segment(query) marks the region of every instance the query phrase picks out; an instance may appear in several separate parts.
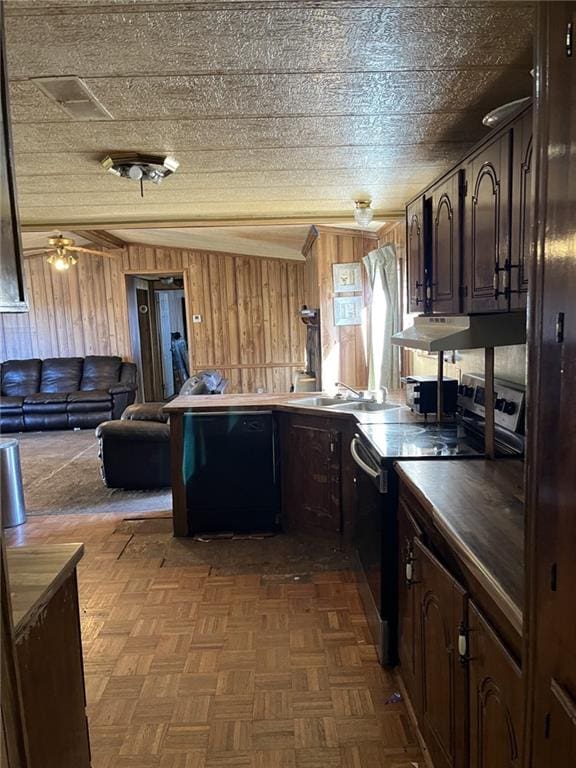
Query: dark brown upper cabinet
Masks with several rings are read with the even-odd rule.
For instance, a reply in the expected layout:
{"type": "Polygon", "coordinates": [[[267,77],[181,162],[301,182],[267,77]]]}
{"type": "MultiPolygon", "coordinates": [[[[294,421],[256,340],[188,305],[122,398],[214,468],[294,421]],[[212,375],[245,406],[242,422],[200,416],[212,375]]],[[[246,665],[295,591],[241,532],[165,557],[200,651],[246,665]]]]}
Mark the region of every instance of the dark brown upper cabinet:
{"type": "Polygon", "coordinates": [[[429,303],[429,286],[427,282],[427,264],[425,260],[426,246],[424,206],[424,197],[422,196],[408,205],[406,210],[407,224],[406,236],[407,246],[407,289],[408,311],[412,313],[421,313],[427,310],[429,303]]]}
{"type": "Polygon", "coordinates": [[[459,170],[435,186],[425,195],[430,204],[429,213],[431,220],[430,224],[431,272],[431,308],[433,312],[446,313],[459,313],[461,309],[461,242],[461,199],[464,172],[459,170]]]}
{"type": "Polygon", "coordinates": [[[532,111],[531,106],[495,132],[478,146],[454,169],[427,189],[406,207],[407,243],[407,282],[409,311],[441,314],[499,312],[520,309],[526,307],[533,212],[532,111]]]}
{"type": "Polygon", "coordinates": [[[468,160],[466,167],[467,191],[465,209],[464,271],[466,304],[469,312],[476,313],[509,310],[509,285],[510,227],[511,219],[510,204],[511,144],[512,132],[508,131],[484,147],[468,160]]]}
{"type": "Polygon", "coordinates": [[[534,199],[533,186],[534,182],[532,140],[533,129],[532,122],[533,117],[531,109],[514,127],[513,162],[513,180],[512,213],[513,220],[510,277],[511,294],[510,298],[511,308],[520,309],[526,306],[528,287],[528,273],[532,256],[533,244],[532,236],[534,199]]]}

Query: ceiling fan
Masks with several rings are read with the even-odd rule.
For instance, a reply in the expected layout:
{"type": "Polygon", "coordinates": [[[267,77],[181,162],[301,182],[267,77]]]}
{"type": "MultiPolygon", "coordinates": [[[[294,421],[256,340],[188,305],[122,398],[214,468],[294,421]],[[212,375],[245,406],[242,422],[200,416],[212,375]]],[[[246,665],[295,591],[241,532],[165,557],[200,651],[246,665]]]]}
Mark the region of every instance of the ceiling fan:
{"type": "Polygon", "coordinates": [[[37,247],[24,248],[25,255],[29,257],[45,253],[50,254],[47,260],[56,269],[60,271],[65,271],[78,262],[78,257],[74,254],[81,253],[100,256],[113,257],[114,253],[101,250],[96,250],[75,245],[74,239],[57,234],[48,238],[48,246],[39,248],[37,247]]]}

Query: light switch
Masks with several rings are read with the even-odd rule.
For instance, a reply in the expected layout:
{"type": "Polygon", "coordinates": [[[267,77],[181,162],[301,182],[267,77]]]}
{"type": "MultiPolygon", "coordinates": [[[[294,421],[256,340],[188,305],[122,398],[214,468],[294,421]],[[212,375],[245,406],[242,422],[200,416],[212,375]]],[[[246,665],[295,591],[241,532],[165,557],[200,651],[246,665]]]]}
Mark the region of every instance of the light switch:
{"type": "Polygon", "coordinates": [[[192,317],[192,322],[195,323],[201,323],[202,321],[202,316],[199,314],[194,314],[192,317]]]}

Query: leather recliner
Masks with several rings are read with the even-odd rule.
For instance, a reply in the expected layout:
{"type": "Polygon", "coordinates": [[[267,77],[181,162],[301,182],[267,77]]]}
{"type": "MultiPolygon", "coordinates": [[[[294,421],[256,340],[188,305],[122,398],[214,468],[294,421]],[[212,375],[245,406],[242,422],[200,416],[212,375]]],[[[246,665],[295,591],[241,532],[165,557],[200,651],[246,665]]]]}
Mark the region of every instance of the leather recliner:
{"type": "Polygon", "coordinates": [[[127,406],[134,402],[136,390],[136,366],[132,363],[125,363],[117,356],[88,356],[88,357],[12,360],[2,363],[0,367],[0,432],[15,432],[54,429],[93,428],[105,420],[118,419],[127,406]]]}
{"type": "MultiPolygon", "coordinates": [[[[101,462],[101,473],[105,485],[111,488],[136,489],[152,489],[169,487],[171,482],[169,414],[163,410],[164,403],[158,402],[131,404],[123,413],[119,422],[104,422],[97,427],[96,434],[99,444],[99,455],[101,462]]],[[[229,382],[216,371],[202,371],[185,382],[180,391],[180,395],[193,395],[222,394],[229,382]]]]}

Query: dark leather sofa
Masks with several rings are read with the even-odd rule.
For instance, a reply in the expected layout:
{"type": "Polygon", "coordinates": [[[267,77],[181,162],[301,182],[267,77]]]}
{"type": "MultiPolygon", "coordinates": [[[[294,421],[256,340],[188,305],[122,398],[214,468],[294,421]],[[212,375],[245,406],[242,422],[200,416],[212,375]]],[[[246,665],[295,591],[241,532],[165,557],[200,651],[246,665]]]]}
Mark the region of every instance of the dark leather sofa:
{"type": "Polygon", "coordinates": [[[87,356],[86,358],[74,357],[63,358],[11,360],[2,363],[0,367],[0,432],[15,432],[56,429],[93,428],[104,421],[119,418],[127,406],[134,402],[136,390],[136,366],[115,356],[87,356]]]}

